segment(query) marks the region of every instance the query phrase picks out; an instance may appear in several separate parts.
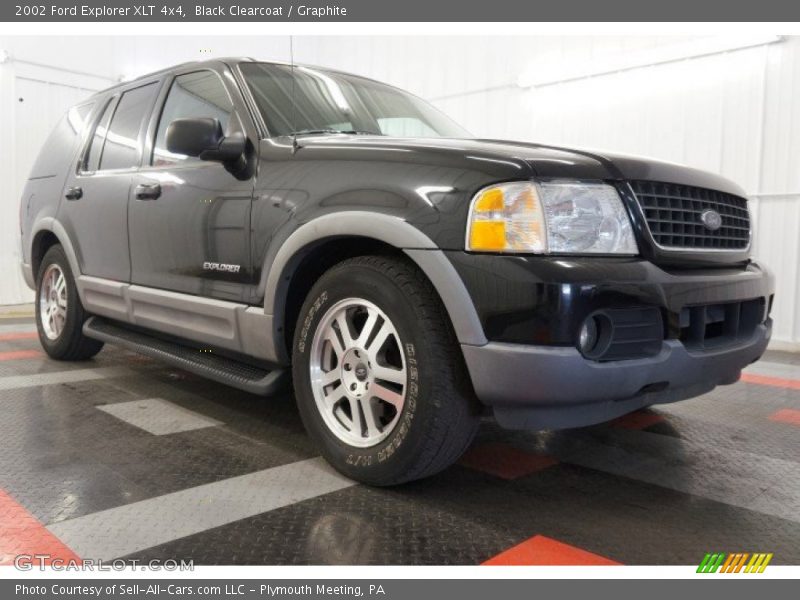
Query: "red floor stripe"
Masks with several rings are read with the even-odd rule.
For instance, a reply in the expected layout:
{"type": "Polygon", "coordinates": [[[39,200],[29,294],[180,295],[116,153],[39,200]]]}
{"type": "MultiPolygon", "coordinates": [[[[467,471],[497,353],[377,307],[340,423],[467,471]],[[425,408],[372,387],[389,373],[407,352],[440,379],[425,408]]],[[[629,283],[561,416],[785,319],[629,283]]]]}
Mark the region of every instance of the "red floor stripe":
{"type": "Polygon", "coordinates": [[[645,411],[636,411],[613,420],[610,424],[615,427],[627,429],[641,430],[660,422],[664,422],[664,417],[656,413],[645,411]]]}
{"type": "Polygon", "coordinates": [[[9,341],[30,339],[34,339],[38,338],[38,333],[34,332],[13,332],[15,333],[4,334],[0,335],[0,341],[9,341]]]}
{"type": "Polygon", "coordinates": [[[16,556],[23,554],[31,555],[36,554],[50,556],[44,563],[48,564],[54,559],[59,559],[64,561],[79,560],[77,555],[44,527],[41,523],[22,506],[0,489],[0,565],[12,565],[16,556]]]}
{"type": "Polygon", "coordinates": [[[25,359],[38,358],[42,356],[42,352],[37,350],[23,350],[17,351],[0,352],[0,361],[16,360],[25,359]]]}
{"type": "Polygon", "coordinates": [[[780,378],[747,373],[743,373],[741,377],[741,381],[745,382],[782,388],[800,390],[800,380],[780,378]]]}
{"type": "Polygon", "coordinates": [[[798,426],[800,426],[800,410],[790,409],[782,409],[769,416],[769,419],[776,422],[780,422],[798,426]]]}
{"type": "Polygon", "coordinates": [[[537,535],[497,555],[482,564],[487,565],[568,565],[573,566],[596,565],[618,565],[622,564],[602,556],[558,541],[541,535],[537,535]]]}
{"type": "Polygon", "coordinates": [[[474,446],[460,460],[461,465],[498,477],[509,480],[514,479],[545,469],[559,463],[554,458],[544,455],[532,454],[502,443],[488,443],[474,446]]]}

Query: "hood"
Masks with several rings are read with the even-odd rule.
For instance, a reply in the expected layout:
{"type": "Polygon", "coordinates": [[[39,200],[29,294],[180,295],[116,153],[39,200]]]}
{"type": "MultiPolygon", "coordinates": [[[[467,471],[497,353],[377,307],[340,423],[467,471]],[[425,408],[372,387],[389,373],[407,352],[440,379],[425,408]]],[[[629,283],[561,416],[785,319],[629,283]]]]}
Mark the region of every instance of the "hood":
{"type": "Polygon", "coordinates": [[[578,149],[523,142],[487,139],[417,138],[397,138],[376,136],[326,135],[303,137],[300,142],[303,148],[313,149],[335,146],[354,158],[378,149],[393,149],[407,153],[396,155],[399,160],[409,160],[411,152],[415,161],[422,161],[427,154],[430,158],[448,156],[467,162],[476,168],[499,167],[505,164],[508,168],[508,173],[521,178],[529,177],[610,180],[644,180],[679,184],[717,190],[740,196],[746,195],[738,185],[718,175],[686,166],[659,160],[600,151],[578,149]]]}
{"type": "MultiPolygon", "coordinates": [[[[655,181],[712,189],[743,197],[747,196],[743,189],[733,182],[719,175],[680,164],[650,158],[596,150],[576,149],[536,144],[509,142],[499,142],[506,145],[525,148],[534,154],[527,161],[539,177],[565,177],[567,169],[554,167],[552,157],[537,157],[534,153],[546,150],[563,153],[593,161],[604,169],[607,174],[604,179],[655,181]]],[[[499,143],[494,140],[480,140],[489,144],[499,143]]]]}

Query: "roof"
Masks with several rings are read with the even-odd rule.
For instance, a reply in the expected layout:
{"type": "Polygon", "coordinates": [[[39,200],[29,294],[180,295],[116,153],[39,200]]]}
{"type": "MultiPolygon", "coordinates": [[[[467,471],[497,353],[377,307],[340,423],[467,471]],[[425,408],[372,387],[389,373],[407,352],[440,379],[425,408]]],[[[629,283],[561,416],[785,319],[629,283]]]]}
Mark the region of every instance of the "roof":
{"type": "MultiPolygon", "coordinates": [[[[221,57],[203,60],[193,61],[189,61],[173,65],[145,74],[139,76],[133,79],[115,84],[97,92],[93,95],[105,94],[120,87],[128,86],[136,82],[171,72],[171,71],[195,66],[200,67],[214,63],[221,63],[231,66],[245,62],[261,63],[290,66],[292,63],[284,61],[274,60],[260,60],[250,57],[221,57]]],[[[360,75],[327,67],[322,67],[300,63],[295,63],[295,66],[300,66],[328,72],[341,74],[376,82],[391,87],[395,87],[388,84],[360,75]]]]}

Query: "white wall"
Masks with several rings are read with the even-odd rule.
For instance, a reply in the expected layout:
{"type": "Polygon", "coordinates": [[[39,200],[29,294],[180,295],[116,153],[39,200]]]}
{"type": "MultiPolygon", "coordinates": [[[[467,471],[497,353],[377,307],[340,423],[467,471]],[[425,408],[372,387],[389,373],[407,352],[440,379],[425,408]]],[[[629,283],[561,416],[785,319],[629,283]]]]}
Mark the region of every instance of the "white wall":
{"type": "MultiPolygon", "coordinates": [[[[419,37],[322,36],[294,38],[295,60],[343,69],[390,82],[429,99],[480,137],[521,139],[607,149],[651,156],[716,171],[740,183],[751,196],[756,225],[755,252],[777,272],[778,286],[775,338],[780,344],[800,346],[800,124],[800,38],[787,38],[777,44],[550,85],[535,90],[518,88],[516,78],[526,70],[556,72],[572,67],[691,42],[694,38],[669,36],[611,37],[419,37]]],[[[95,90],[124,75],[137,75],[160,67],[205,56],[246,56],[283,60],[289,59],[289,42],[287,37],[235,37],[201,38],[182,36],[168,39],[144,37],[14,38],[0,39],[0,48],[8,49],[15,60],[0,66],[0,132],[0,172],[19,189],[27,167],[20,141],[10,142],[8,133],[14,122],[14,90],[26,76],[95,90]],[[10,155],[21,156],[13,168],[5,158],[10,155]],[[86,73],[66,73],[61,69],[77,69],[86,73]],[[30,62],[53,66],[47,70],[30,62]]],[[[29,298],[14,286],[8,240],[17,223],[17,196],[0,203],[0,304],[29,298]]],[[[25,145],[41,143],[38,130],[25,136],[25,145]]],[[[56,87],[64,101],[69,94],[56,87]]]]}
{"type": "Polygon", "coordinates": [[[19,203],[25,181],[34,161],[44,142],[57,121],[69,106],[94,92],[114,83],[111,64],[101,68],[88,67],[81,62],[85,48],[77,48],[63,38],[0,38],[0,48],[10,53],[13,59],[0,65],[0,176],[6,192],[0,199],[0,305],[33,301],[33,294],[26,286],[20,272],[19,203]]]}

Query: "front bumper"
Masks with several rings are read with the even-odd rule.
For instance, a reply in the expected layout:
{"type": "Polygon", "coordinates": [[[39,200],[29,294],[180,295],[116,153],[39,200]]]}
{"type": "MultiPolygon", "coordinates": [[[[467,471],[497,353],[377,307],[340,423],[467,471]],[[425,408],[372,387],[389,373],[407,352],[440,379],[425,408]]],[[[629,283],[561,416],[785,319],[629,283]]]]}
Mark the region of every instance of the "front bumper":
{"type": "Polygon", "coordinates": [[[690,352],[679,340],[665,340],[659,354],[650,358],[608,362],[598,362],[585,359],[575,348],[536,346],[500,343],[490,343],[484,346],[461,346],[478,397],[494,409],[495,418],[504,427],[515,429],[555,429],[583,426],[606,421],[646,406],[677,401],[706,393],[718,385],[735,383],[739,378],[742,368],[757,360],[765,351],[771,332],[771,320],[757,326],[751,338],[736,346],[701,352],[690,352]]]}
{"type": "Polygon", "coordinates": [[[646,260],[629,258],[568,258],[477,255],[453,252],[447,254],[464,281],[490,343],[482,346],[462,345],[463,354],[478,398],[493,409],[499,424],[513,428],[565,428],[603,422],[644,406],[680,400],[706,393],[716,386],[737,381],[743,368],[764,354],[772,330],[768,315],[774,290],[774,276],[758,263],[714,269],[666,270],[646,260]],[[597,310],[658,309],[663,326],[663,339],[656,338],[648,353],[625,360],[596,361],[585,358],[576,347],[577,334],[583,321],[597,310]],[[697,341],[689,336],[698,330],[687,325],[687,318],[699,307],[735,306],[749,306],[749,325],[731,337],[697,341]]]}

